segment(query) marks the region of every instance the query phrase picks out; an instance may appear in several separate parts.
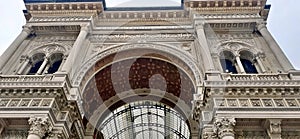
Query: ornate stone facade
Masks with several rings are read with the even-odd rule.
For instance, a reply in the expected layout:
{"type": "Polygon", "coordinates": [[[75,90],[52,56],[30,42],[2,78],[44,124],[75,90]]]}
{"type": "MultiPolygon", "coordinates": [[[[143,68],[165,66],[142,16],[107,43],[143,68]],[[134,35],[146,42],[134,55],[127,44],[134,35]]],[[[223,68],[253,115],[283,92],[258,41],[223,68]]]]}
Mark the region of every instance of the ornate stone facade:
{"type": "Polygon", "coordinates": [[[41,1],[37,0],[24,0],[26,8],[25,16],[27,20],[21,33],[0,58],[0,138],[55,139],[73,138],[78,139],[100,139],[112,137],[119,138],[150,138],[154,135],[158,138],[225,139],[245,139],[252,138],[263,139],[267,138],[274,139],[295,139],[300,137],[300,71],[295,70],[266,27],[269,8],[265,0],[182,0],[181,6],[177,7],[143,8],[116,8],[110,9],[105,6],[105,0],[58,0],[54,2],[50,0],[41,1]]]}

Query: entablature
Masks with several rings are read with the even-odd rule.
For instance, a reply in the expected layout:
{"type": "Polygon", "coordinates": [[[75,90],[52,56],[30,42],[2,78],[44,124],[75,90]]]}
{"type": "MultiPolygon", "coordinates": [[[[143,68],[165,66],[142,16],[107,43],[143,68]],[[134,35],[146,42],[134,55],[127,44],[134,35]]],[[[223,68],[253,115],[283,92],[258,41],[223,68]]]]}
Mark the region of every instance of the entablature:
{"type": "Polygon", "coordinates": [[[27,9],[29,14],[33,17],[37,17],[54,16],[92,16],[99,13],[103,11],[103,6],[102,2],[71,2],[69,3],[25,3],[26,9],[27,9]]]}
{"type": "Polygon", "coordinates": [[[263,10],[266,3],[266,0],[228,0],[224,1],[208,0],[186,0],[184,4],[186,6],[184,7],[188,7],[192,10],[197,12],[206,13],[258,13],[262,10],[263,10]]]}

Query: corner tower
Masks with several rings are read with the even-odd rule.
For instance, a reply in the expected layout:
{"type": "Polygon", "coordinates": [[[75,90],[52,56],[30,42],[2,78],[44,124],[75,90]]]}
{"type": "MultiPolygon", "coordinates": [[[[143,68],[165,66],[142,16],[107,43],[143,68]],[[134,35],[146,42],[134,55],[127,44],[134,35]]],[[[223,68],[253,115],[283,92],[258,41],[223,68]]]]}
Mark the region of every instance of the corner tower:
{"type": "Polygon", "coordinates": [[[141,138],[148,139],[152,138],[221,139],[248,138],[298,138],[300,134],[297,130],[300,122],[299,71],[295,70],[265,26],[270,6],[266,4],[266,0],[200,0],[182,0],[178,6],[162,7],[126,7],[110,8],[105,6],[105,0],[30,0],[24,0],[26,7],[24,14],[27,21],[20,34],[1,57],[0,66],[0,134],[2,138],[25,138],[29,139],[54,138],[83,138],[91,139],[114,138],[141,138]]]}

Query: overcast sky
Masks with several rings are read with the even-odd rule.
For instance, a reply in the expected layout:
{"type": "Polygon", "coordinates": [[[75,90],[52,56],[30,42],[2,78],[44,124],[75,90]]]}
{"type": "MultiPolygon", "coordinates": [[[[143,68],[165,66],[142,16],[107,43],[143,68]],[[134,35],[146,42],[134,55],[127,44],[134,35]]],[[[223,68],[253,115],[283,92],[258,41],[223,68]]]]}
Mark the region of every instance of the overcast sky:
{"type": "MultiPolygon", "coordinates": [[[[300,69],[300,29],[299,25],[300,21],[300,10],[299,6],[300,4],[300,0],[267,0],[272,5],[268,21],[268,28],[275,38],[292,63],[296,69],[300,69]]],[[[25,23],[25,19],[23,15],[22,11],[25,7],[23,1],[24,0],[0,0],[0,54],[2,54],[7,47],[8,47],[21,31],[22,27],[25,23]]],[[[113,0],[116,1],[121,1],[119,0],[113,0]]],[[[177,1],[173,0],[171,1],[177,1]]]]}

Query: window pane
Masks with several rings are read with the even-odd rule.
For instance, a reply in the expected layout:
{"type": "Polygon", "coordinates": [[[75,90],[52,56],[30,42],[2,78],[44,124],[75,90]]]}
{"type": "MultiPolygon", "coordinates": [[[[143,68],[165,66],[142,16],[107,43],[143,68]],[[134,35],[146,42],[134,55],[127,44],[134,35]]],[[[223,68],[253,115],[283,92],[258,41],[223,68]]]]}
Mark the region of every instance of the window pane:
{"type": "Polygon", "coordinates": [[[246,59],[241,59],[241,61],[246,73],[258,73],[255,67],[252,62],[246,59]]]}
{"type": "Polygon", "coordinates": [[[236,74],[237,72],[237,71],[234,65],[230,60],[226,59],[220,59],[221,64],[223,69],[223,72],[230,72],[236,74]]]}

